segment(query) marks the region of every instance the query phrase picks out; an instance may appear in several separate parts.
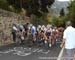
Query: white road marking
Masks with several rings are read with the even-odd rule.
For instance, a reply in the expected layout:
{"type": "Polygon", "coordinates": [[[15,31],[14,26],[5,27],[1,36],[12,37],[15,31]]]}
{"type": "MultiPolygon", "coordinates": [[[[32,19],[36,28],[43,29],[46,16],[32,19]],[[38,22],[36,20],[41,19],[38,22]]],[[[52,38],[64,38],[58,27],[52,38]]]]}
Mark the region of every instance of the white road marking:
{"type": "Polygon", "coordinates": [[[28,48],[27,46],[27,48],[19,47],[14,47],[13,49],[9,49],[5,51],[0,51],[1,54],[7,54],[13,52],[11,53],[19,56],[27,56],[31,54],[36,52],[39,53],[47,54],[51,51],[48,51],[50,50],[44,51],[44,49],[36,48],[37,49],[32,48],[28,48]]]}
{"type": "Polygon", "coordinates": [[[58,56],[57,60],[61,60],[64,50],[64,47],[63,47],[60,52],[58,56]]]}

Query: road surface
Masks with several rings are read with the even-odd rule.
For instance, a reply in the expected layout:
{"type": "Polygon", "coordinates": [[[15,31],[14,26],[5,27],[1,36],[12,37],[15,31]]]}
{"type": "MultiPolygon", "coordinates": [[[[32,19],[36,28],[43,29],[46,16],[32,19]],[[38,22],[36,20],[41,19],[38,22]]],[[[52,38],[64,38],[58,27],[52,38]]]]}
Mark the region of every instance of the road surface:
{"type": "Polygon", "coordinates": [[[56,46],[50,47],[52,48],[48,48],[45,46],[40,46],[42,47],[36,46],[30,46],[23,44],[25,45],[21,45],[17,46],[16,44],[10,44],[12,45],[1,46],[0,49],[0,60],[56,60],[56,59],[58,56],[60,52],[61,48],[60,49],[58,45],[56,46]]]}

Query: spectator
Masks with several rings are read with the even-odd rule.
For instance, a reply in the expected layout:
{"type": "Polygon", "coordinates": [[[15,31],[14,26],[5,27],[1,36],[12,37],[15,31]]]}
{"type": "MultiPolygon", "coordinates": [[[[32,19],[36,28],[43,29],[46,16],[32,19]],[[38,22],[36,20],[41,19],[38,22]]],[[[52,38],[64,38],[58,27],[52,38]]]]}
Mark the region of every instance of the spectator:
{"type": "Polygon", "coordinates": [[[73,55],[73,54],[75,50],[75,28],[71,26],[73,25],[72,24],[71,21],[67,21],[66,24],[66,29],[64,30],[62,43],[61,43],[60,47],[62,47],[65,43],[65,48],[66,58],[64,59],[69,60],[74,60],[72,59],[73,55]]]}

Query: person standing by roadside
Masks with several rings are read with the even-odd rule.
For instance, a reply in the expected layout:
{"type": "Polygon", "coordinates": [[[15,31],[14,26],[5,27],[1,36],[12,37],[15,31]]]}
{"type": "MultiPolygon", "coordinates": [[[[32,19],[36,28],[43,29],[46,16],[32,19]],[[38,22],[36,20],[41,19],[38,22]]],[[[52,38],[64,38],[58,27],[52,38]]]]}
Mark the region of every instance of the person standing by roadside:
{"type": "Polygon", "coordinates": [[[66,55],[65,56],[65,60],[73,60],[73,58],[75,51],[75,28],[71,26],[73,25],[72,24],[71,21],[67,21],[66,24],[66,29],[64,30],[62,43],[61,42],[60,47],[63,47],[64,44],[65,48],[65,51],[66,55]]]}

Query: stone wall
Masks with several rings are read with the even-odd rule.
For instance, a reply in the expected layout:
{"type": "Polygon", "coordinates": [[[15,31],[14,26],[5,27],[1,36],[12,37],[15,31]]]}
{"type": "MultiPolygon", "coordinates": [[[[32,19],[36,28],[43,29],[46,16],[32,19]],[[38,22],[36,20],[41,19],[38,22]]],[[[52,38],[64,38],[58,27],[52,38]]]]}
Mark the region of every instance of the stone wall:
{"type": "MultiPolygon", "coordinates": [[[[4,34],[4,35],[8,37],[9,36],[10,41],[12,39],[11,36],[11,28],[13,23],[19,24],[20,23],[26,23],[30,21],[30,18],[25,16],[22,16],[18,14],[11,12],[10,12],[0,9],[0,33],[3,32],[4,34]]],[[[1,38],[0,40],[2,40],[1,38]]],[[[8,40],[8,39],[7,38],[7,40],[8,40]]]]}

